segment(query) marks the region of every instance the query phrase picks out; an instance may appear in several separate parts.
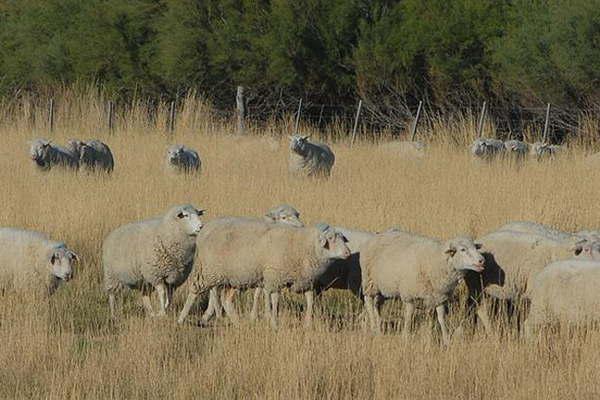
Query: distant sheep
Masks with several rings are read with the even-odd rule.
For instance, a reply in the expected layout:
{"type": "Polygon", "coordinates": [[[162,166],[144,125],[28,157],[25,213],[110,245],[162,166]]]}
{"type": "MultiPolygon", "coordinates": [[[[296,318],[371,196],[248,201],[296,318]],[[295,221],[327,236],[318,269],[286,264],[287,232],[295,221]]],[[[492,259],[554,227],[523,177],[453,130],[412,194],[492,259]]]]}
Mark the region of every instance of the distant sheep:
{"type": "Polygon", "coordinates": [[[10,228],[0,228],[0,288],[6,289],[11,288],[20,291],[34,291],[32,293],[52,295],[62,282],[69,282],[73,276],[73,265],[79,261],[79,257],[63,243],[51,240],[44,234],[36,232],[10,228]]]}
{"type": "Polygon", "coordinates": [[[167,150],[166,162],[169,169],[176,172],[190,173],[197,172],[201,169],[201,159],[196,151],[183,145],[176,144],[169,147],[167,150]]]}
{"type": "Polygon", "coordinates": [[[518,160],[524,159],[528,156],[529,152],[529,145],[523,141],[515,140],[509,140],[504,142],[505,152],[506,156],[511,156],[518,160]]]}
{"type": "Polygon", "coordinates": [[[80,166],[88,171],[103,171],[110,173],[114,168],[114,159],[110,148],[104,142],[97,140],[92,140],[85,142],[80,140],[70,139],[67,146],[79,159],[80,166]]]}
{"type": "Polygon", "coordinates": [[[544,160],[542,159],[552,158],[564,150],[562,146],[543,143],[541,142],[536,142],[530,146],[530,156],[538,160],[544,160]]]}
{"type": "MultiPolygon", "coordinates": [[[[299,228],[257,221],[247,221],[240,223],[218,225],[211,230],[199,235],[194,277],[189,289],[188,297],[178,319],[180,323],[184,321],[198,295],[215,287],[252,288],[262,285],[265,291],[265,307],[273,327],[277,327],[278,292],[284,287],[289,287],[292,291],[305,293],[307,304],[305,319],[306,323],[311,322],[314,296],[312,289],[315,281],[335,259],[346,258],[351,254],[345,243],[346,239],[338,232],[326,225],[299,228]]],[[[223,307],[232,321],[238,321],[230,299],[226,299],[223,307]]]]}
{"type": "Polygon", "coordinates": [[[527,233],[544,236],[559,241],[563,241],[572,239],[573,235],[567,232],[561,231],[546,225],[529,221],[513,221],[515,222],[510,222],[497,229],[497,231],[507,231],[512,232],[527,233]]]}
{"type": "Polygon", "coordinates": [[[78,156],[69,149],[56,145],[45,139],[34,139],[30,144],[30,154],[31,158],[36,164],[39,169],[44,171],[48,171],[55,167],[60,167],[68,169],[77,170],[79,166],[79,161],[78,156]]]}
{"type": "Polygon", "coordinates": [[[312,177],[319,176],[329,176],[335,161],[335,157],[330,147],[323,143],[311,142],[308,140],[308,136],[303,136],[295,135],[290,137],[289,169],[291,173],[301,175],[312,177]]]}
{"type": "Polygon", "coordinates": [[[112,231],[105,239],[102,248],[102,264],[104,272],[104,288],[108,292],[111,315],[115,317],[115,292],[125,288],[141,290],[144,306],[149,316],[164,316],[167,308],[171,303],[174,291],[186,280],[192,268],[196,245],[196,236],[203,226],[200,217],[204,213],[190,205],[171,207],[164,216],[144,221],[127,224],[112,231]],[[158,314],[154,314],[149,295],[154,289],[158,292],[160,307],[158,314]]]}
{"type": "Polygon", "coordinates": [[[477,158],[486,160],[490,160],[496,157],[501,156],[505,153],[505,147],[504,143],[500,140],[488,138],[478,138],[472,143],[471,148],[471,154],[477,158]]]}

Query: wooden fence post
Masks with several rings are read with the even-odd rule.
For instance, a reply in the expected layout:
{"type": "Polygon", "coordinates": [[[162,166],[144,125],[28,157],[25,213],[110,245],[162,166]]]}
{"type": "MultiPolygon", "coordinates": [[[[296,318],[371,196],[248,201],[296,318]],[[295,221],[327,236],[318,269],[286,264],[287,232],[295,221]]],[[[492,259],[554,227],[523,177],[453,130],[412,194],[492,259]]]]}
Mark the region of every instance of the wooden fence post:
{"type": "Polygon", "coordinates": [[[477,137],[480,138],[482,137],[484,124],[485,120],[486,110],[487,103],[484,100],[482,107],[479,119],[477,131],[477,137]]]}
{"type": "Polygon", "coordinates": [[[550,108],[551,106],[549,102],[547,105],[545,118],[545,122],[544,126],[542,143],[545,144],[547,144],[547,140],[549,124],[550,114],[550,108]]]}
{"type": "Polygon", "coordinates": [[[114,103],[111,99],[108,104],[108,124],[109,132],[112,133],[113,133],[114,129],[114,103]]]}
{"type": "Polygon", "coordinates": [[[324,109],[324,105],[321,105],[319,116],[317,127],[318,126],[320,127],[322,120],[323,113],[324,109]]]}
{"type": "Polygon", "coordinates": [[[421,101],[419,101],[419,103],[415,119],[414,120],[411,131],[411,141],[414,141],[415,139],[417,127],[417,125],[419,121],[420,116],[423,102],[421,101]]]}
{"type": "Polygon", "coordinates": [[[236,102],[236,106],[237,126],[237,133],[242,136],[245,132],[245,117],[246,111],[245,107],[244,90],[244,86],[237,86],[236,102]]]}
{"type": "Polygon", "coordinates": [[[362,100],[359,100],[358,106],[356,114],[354,123],[352,136],[351,141],[351,148],[353,145],[355,140],[358,124],[360,114],[362,106],[362,100]]]}
{"type": "Polygon", "coordinates": [[[300,118],[302,107],[302,98],[300,98],[298,107],[296,115],[295,122],[294,134],[297,134],[298,132],[300,118]]]}
{"type": "Polygon", "coordinates": [[[174,132],[175,128],[175,117],[176,113],[175,106],[175,101],[172,101],[170,105],[169,116],[169,130],[172,134],[174,132]]]}
{"type": "Polygon", "coordinates": [[[51,98],[49,104],[49,114],[48,118],[49,128],[50,132],[53,132],[54,128],[54,117],[55,107],[54,100],[55,99],[51,98]]]}

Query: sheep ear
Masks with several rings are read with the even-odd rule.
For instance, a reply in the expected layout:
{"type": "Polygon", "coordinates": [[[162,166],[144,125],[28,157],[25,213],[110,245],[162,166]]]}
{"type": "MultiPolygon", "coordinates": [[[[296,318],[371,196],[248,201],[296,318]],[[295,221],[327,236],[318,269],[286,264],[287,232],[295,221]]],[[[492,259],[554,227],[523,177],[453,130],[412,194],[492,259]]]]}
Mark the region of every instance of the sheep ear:
{"type": "Polygon", "coordinates": [[[444,253],[449,255],[453,257],[456,252],[456,248],[453,242],[447,242],[445,246],[445,248],[444,253]]]}
{"type": "Polygon", "coordinates": [[[308,140],[310,136],[311,135],[305,135],[307,136],[302,136],[303,141],[304,140],[308,140]]]}
{"type": "Polygon", "coordinates": [[[329,242],[324,234],[321,234],[319,238],[321,248],[329,249],[329,242]]]}
{"type": "Polygon", "coordinates": [[[79,263],[80,262],[80,258],[75,252],[71,251],[69,251],[70,256],[79,263]]]}

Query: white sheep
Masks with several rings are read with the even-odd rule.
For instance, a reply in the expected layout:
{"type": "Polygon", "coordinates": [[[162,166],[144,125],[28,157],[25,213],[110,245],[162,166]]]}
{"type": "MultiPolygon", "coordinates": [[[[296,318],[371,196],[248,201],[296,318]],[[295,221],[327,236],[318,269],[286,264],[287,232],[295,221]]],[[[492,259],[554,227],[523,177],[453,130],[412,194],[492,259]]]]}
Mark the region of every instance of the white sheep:
{"type": "Polygon", "coordinates": [[[79,166],[79,158],[70,149],[59,146],[45,139],[36,139],[30,142],[30,154],[32,161],[34,161],[39,169],[44,171],[48,171],[54,167],[64,167],[62,168],[77,170],[79,166]]]}
{"type": "Polygon", "coordinates": [[[176,144],[168,147],[166,158],[167,167],[173,171],[178,172],[191,173],[200,171],[201,167],[201,159],[196,151],[183,145],[176,144]]]}
{"type": "Polygon", "coordinates": [[[361,252],[362,283],[365,305],[372,329],[378,334],[381,329],[379,307],[385,298],[400,298],[404,305],[404,328],[403,333],[407,335],[411,326],[416,303],[421,302],[426,308],[435,308],[442,333],[444,343],[448,344],[450,336],[445,321],[445,305],[467,270],[481,272],[484,268],[484,257],[479,251],[479,245],[468,238],[456,238],[443,243],[437,240],[415,235],[389,233],[375,237],[365,244],[361,252]]]}
{"type": "Polygon", "coordinates": [[[489,138],[478,138],[472,143],[471,148],[471,154],[477,158],[486,160],[490,160],[496,157],[501,156],[505,153],[505,148],[504,144],[501,140],[489,138]]]}
{"type": "MultiPolygon", "coordinates": [[[[292,291],[305,293],[307,304],[305,322],[310,323],[312,319],[314,294],[312,290],[315,281],[335,259],[348,257],[350,253],[343,236],[327,225],[299,228],[257,221],[247,221],[230,224],[225,224],[214,227],[211,231],[203,232],[199,235],[194,277],[189,288],[188,297],[177,321],[182,324],[198,295],[215,287],[249,288],[261,286],[265,289],[265,308],[273,327],[277,327],[278,292],[285,287],[289,287],[292,291]]],[[[234,323],[238,320],[231,301],[227,298],[223,305],[227,314],[234,323]]]]}
{"type": "Polygon", "coordinates": [[[74,139],[69,139],[67,146],[79,159],[80,167],[82,167],[89,171],[101,170],[110,173],[114,168],[114,159],[110,148],[104,142],[97,140],[83,141],[74,139]]]}
{"type": "Polygon", "coordinates": [[[529,153],[529,145],[523,141],[515,140],[509,140],[504,142],[504,144],[506,155],[511,156],[517,159],[517,160],[521,160],[527,157],[529,153]]]}
{"type": "Polygon", "coordinates": [[[108,292],[111,315],[115,317],[115,292],[124,288],[141,290],[144,306],[149,316],[164,316],[167,308],[171,303],[174,291],[186,280],[192,268],[196,245],[196,236],[202,228],[200,217],[204,213],[190,205],[174,206],[162,217],[128,224],[120,227],[111,232],[104,241],[102,249],[102,262],[104,273],[104,288],[108,292]],[[149,296],[153,289],[157,291],[160,303],[159,314],[154,314],[149,296]]]}
{"type": "Polygon", "coordinates": [[[563,146],[558,145],[554,145],[540,142],[534,142],[530,147],[530,156],[538,160],[541,160],[554,157],[563,151],[563,146]]]}
{"type": "Polygon", "coordinates": [[[547,237],[559,241],[563,241],[572,239],[573,235],[567,232],[561,231],[552,227],[538,223],[529,221],[512,221],[497,229],[497,231],[504,231],[524,233],[529,233],[547,237]]]}
{"type": "Polygon", "coordinates": [[[294,135],[290,137],[289,171],[294,174],[302,175],[311,177],[316,176],[329,176],[335,161],[335,157],[330,147],[325,144],[316,142],[310,142],[307,136],[294,135]]]}
{"type": "Polygon", "coordinates": [[[530,292],[531,305],[529,314],[524,326],[525,336],[531,336],[542,326],[552,323],[564,323],[578,325],[600,321],[600,267],[600,261],[592,260],[570,259],[549,264],[534,278],[530,292]]]}
{"type": "Polygon", "coordinates": [[[36,232],[11,228],[0,228],[0,288],[13,288],[17,290],[32,290],[36,293],[52,295],[62,282],[68,282],[73,276],[73,264],[79,261],[79,257],[63,243],[51,240],[47,235],[36,232]]]}

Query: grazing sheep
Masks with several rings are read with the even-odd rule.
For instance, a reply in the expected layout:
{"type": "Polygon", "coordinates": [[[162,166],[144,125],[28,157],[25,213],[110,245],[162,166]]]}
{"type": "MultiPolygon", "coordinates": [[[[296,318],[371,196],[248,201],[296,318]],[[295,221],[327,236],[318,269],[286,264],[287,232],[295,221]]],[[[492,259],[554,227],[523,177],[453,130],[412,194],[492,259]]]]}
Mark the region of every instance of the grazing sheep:
{"type": "Polygon", "coordinates": [[[188,173],[198,172],[201,168],[201,159],[196,151],[183,145],[176,144],[171,146],[167,149],[167,155],[166,160],[168,168],[174,171],[188,173]]]}
{"type": "Polygon", "coordinates": [[[523,141],[515,140],[509,140],[504,142],[505,151],[507,156],[512,156],[518,160],[522,160],[522,159],[526,158],[529,153],[529,145],[523,141]]]}
{"type": "Polygon", "coordinates": [[[52,295],[62,282],[67,282],[73,277],[73,264],[79,261],[78,256],[63,243],[51,240],[44,234],[36,232],[9,228],[0,228],[0,289],[13,288],[17,290],[32,290],[36,293],[52,295]]]}
{"type": "Polygon", "coordinates": [[[335,161],[334,154],[326,144],[308,141],[308,136],[303,136],[295,135],[290,137],[289,171],[292,173],[311,177],[316,176],[329,176],[335,161]]]}
{"type": "Polygon", "coordinates": [[[530,156],[535,159],[540,160],[550,158],[552,158],[562,151],[564,147],[557,145],[553,145],[540,142],[534,142],[530,147],[530,156]]]}
{"type": "Polygon", "coordinates": [[[45,139],[34,139],[30,144],[30,154],[31,158],[36,164],[39,169],[44,171],[48,171],[54,167],[61,167],[69,169],[77,170],[79,166],[79,160],[76,154],[66,148],[56,145],[45,139]]]}
{"type": "Polygon", "coordinates": [[[486,160],[490,160],[496,157],[501,156],[505,153],[505,148],[504,143],[500,140],[488,138],[477,138],[471,146],[471,152],[473,156],[477,158],[486,160]]]}
{"type": "Polygon", "coordinates": [[[482,322],[487,332],[491,332],[491,327],[486,302],[482,298],[482,294],[501,300],[516,304],[519,300],[528,298],[527,291],[534,276],[551,262],[567,259],[577,255],[583,257],[582,246],[587,241],[576,238],[565,240],[559,240],[545,235],[507,231],[496,231],[484,236],[477,241],[483,245],[486,269],[481,273],[468,272],[465,277],[470,299],[477,303],[476,314],[482,322]]]}
{"type": "Polygon", "coordinates": [[[544,325],[552,323],[565,323],[579,325],[600,321],[600,292],[598,288],[600,284],[600,262],[595,260],[570,259],[549,264],[534,278],[530,292],[531,301],[530,312],[524,326],[525,335],[530,336],[544,325]]]}
{"type": "Polygon", "coordinates": [[[124,288],[141,290],[144,306],[149,316],[155,316],[150,299],[150,292],[155,289],[159,295],[160,309],[157,316],[163,316],[172,300],[173,293],[187,278],[192,268],[196,244],[195,240],[203,225],[199,217],[204,213],[190,205],[171,207],[164,216],[122,226],[111,232],[105,239],[102,249],[102,261],[104,272],[104,288],[108,292],[111,315],[115,317],[115,292],[124,288]]]}
{"type": "Polygon", "coordinates": [[[412,321],[416,302],[421,301],[425,307],[436,309],[444,341],[447,345],[450,337],[445,321],[445,305],[467,270],[481,272],[484,268],[484,257],[478,250],[479,246],[468,238],[457,238],[444,243],[428,238],[415,235],[392,233],[375,237],[364,246],[361,253],[362,277],[362,288],[365,298],[365,307],[369,315],[371,327],[378,334],[381,329],[379,306],[385,298],[401,298],[405,308],[404,335],[408,334],[412,321]]]}
{"type": "MultiPolygon", "coordinates": [[[[194,278],[190,286],[188,297],[177,322],[183,323],[198,295],[215,287],[248,288],[262,286],[265,291],[265,308],[274,328],[277,324],[278,292],[285,286],[296,292],[304,292],[307,303],[305,322],[311,323],[314,294],[312,290],[315,281],[335,259],[346,258],[351,254],[345,243],[346,239],[339,233],[327,225],[299,228],[255,220],[221,225],[199,235],[194,278]]],[[[232,322],[237,320],[231,299],[227,298],[223,305],[232,322]]]]}

